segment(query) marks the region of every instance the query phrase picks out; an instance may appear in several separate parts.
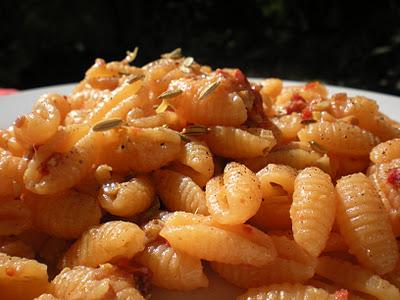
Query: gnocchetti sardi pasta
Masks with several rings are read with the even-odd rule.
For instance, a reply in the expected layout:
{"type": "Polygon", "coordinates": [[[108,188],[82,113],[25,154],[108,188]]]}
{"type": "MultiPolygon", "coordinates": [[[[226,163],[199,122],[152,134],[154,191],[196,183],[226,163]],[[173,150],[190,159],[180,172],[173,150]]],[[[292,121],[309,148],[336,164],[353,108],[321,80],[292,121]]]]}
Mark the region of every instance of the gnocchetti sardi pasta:
{"type": "Polygon", "coordinates": [[[242,290],[237,299],[400,299],[399,260],[400,213],[400,123],[384,115],[375,100],[360,95],[351,97],[344,93],[331,94],[322,83],[316,81],[296,86],[285,86],[282,80],[273,77],[252,83],[241,70],[234,68],[214,69],[183,55],[179,48],[141,67],[134,65],[137,49],[120,61],[107,62],[98,58],[69,95],[44,94],[35,102],[31,113],[19,116],[11,126],[0,131],[0,300],[150,299],[152,286],[188,293],[188,299],[194,289],[209,289],[211,271],[242,290]]]}

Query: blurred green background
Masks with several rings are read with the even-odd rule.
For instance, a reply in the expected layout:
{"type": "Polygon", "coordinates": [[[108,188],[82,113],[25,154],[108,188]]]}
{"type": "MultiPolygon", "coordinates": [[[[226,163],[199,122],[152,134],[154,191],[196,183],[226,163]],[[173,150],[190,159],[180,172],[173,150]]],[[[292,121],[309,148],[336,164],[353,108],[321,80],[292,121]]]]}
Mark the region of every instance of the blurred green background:
{"type": "Polygon", "coordinates": [[[81,79],[85,70],[99,57],[111,60],[123,58],[126,50],[139,46],[140,52],[136,63],[140,65],[157,58],[160,53],[179,47],[183,48],[184,54],[192,56],[201,63],[217,67],[238,66],[249,76],[271,76],[294,80],[308,80],[319,79],[329,84],[343,85],[400,95],[400,2],[393,0],[369,1],[293,1],[287,0],[217,1],[199,0],[181,1],[175,0],[167,1],[29,1],[0,1],[0,31],[1,35],[0,60],[0,86],[22,89],[77,81],[81,79]]]}

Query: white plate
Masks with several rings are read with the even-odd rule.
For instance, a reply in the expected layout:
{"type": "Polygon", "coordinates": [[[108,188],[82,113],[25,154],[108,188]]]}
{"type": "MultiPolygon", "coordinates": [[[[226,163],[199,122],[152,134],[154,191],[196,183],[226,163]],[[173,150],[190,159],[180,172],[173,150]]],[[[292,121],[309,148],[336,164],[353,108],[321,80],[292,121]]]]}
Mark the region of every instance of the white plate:
{"type": "MultiPolygon", "coordinates": [[[[33,104],[38,97],[45,93],[53,93],[68,94],[76,84],[67,84],[63,85],[53,86],[22,91],[12,95],[0,96],[0,128],[5,128],[12,124],[12,123],[18,115],[30,112],[33,104]]],[[[187,293],[168,291],[161,289],[154,289],[152,293],[153,295],[152,299],[177,300],[190,299],[194,300],[207,299],[231,299],[243,292],[243,290],[228,284],[206,268],[206,272],[210,280],[210,286],[206,289],[201,289],[187,293]]],[[[333,86],[327,86],[329,93],[345,92],[352,96],[357,95],[363,95],[377,101],[380,107],[380,110],[395,120],[400,120],[400,97],[367,91],[349,88],[333,86]]],[[[300,82],[289,81],[285,81],[283,85],[298,85],[300,82]]]]}

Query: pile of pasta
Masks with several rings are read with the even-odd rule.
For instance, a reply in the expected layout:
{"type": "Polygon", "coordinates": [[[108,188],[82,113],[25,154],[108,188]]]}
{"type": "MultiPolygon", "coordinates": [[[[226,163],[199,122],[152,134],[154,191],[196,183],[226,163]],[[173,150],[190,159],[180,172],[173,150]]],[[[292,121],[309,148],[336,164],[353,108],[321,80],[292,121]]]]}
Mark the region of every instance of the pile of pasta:
{"type": "Polygon", "coordinates": [[[151,285],[173,290],[186,291],[207,287],[209,283],[203,267],[210,268],[225,280],[243,289],[242,299],[400,299],[400,267],[397,237],[400,233],[400,125],[380,112],[375,101],[362,96],[350,97],[344,93],[329,95],[323,84],[314,81],[300,86],[283,87],[281,80],[272,78],[251,83],[239,69],[214,69],[199,64],[191,57],[186,57],[177,49],[142,67],[133,66],[137,49],[120,61],[108,62],[98,58],[70,95],[46,94],[37,100],[31,113],[18,117],[12,126],[0,132],[0,299],[143,299],[151,296],[151,285]]]}

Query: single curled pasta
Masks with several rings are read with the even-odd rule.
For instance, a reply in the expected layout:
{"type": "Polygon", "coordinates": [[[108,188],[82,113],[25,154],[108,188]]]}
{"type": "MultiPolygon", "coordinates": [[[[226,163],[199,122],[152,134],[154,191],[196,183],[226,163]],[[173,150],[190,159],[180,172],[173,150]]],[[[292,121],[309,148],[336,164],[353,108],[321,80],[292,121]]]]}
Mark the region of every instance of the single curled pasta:
{"type": "Polygon", "coordinates": [[[209,217],[180,212],[176,212],[167,218],[164,226],[159,235],[166,239],[175,250],[183,252],[194,257],[211,261],[215,261],[234,264],[247,264],[257,266],[265,265],[272,261],[276,256],[276,251],[269,236],[259,231],[255,228],[249,225],[221,225],[212,221],[209,217]],[[220,245],[224,245],[223,249],[220,245]]]}
{"type": "Polygon", "coordinates": [[[247,111],[245,101],[248,101],[247,97],[239,94],[240,89],[250,92],[250,85],[244,81],[238,82],[231,74],[219,72],[211,74],[203,78],[196,79],[190,78],[182,78],[171,82],[168,88],[169,91],[182,90],[181,94],[173,98],[168,99],[177,114],[191,123],[209,125],[214,125],[237,126],[243,123],[247,118],[247,111]],[[211,88],[214,85],[213,92],[206,95],[206,90],[211,88]]]}
{"type": "Polygon", "coordinates": [[[385,209],[389,216],[393,232],[397,237],[400,233],[400,191],[395,184],[389,182],[390,175],[392,170],[397,170],[397,168],[400,168],[400,157],[399,159],[395,159],[390,162],[376,165],[373,171],[371,171],[369,177],[378,193],[385,209]]]}
{"type": "Polygon", "coordinates": [[[204,191],[189,177],[170,170],[159,170],[154,173],[154,175],[157,191],[164,205],[171,211],[184,211],[197,214],[208,215],[208,210],[206,204],[206,199],[204,191]]]}
{"type": "Polygon", "coordinates": [[[314,141],[331,153],[341,155],[356,157],[368,156],[371,149],[380,142],[373,134],[360,128],[359,127],[342,122],[337,122],[333,123],[329,122],[318,122],[307,126],[298,132],[299,139],[303,142],[309,142],[314,141]]]}
{"type": "Polygon", "coordinates": [[[149,269],[153,275],[151,278],[152,282],[157,286],[168,289],[175,290],[186,291],[208,286],[208,280],[203,271],[201,260],[190,256],[174,249],[163,242],[156,242],[145,247],[147,248],[135,258],[138,262],[149,269]]]}
{"type": "Polygon", "coordinates": [[[109,182],[104,184],[99,192],[99,202],[102,208],[113,215],[125,217],[133,216],[146,210],[149,208],[155,197],[155,189],[152,181],[150,177],[145,175],[141,175],[134,178],[129,181],[120,183],[116,182],[109,182]]]}
{"type": "Polygon", "coordinates": [[[252,128],[245,130],[233,127],[214,126],[210,128],[210,130],[205,136],[205,140],[213,153],[220,156],[232,158],[252,158],[260,156],[264,156],[269,153],[269,152],[276,143],[276,141],[271,131],[263,129],[252,128]]]}
{"type": "Polygon", "coordinates": [[[349,247],[351,251],[357,258],[360,264],[380,274],[384,274],[391,271],[395,266],[398,256],[398,247],[387,215],[377,193],[369,179],[363,173],[358,173],[341,178],[337,183],[336,188],[338,195],[338,202],[337,221],[342,235],[349,247]]]}
{"type": "Polygon", "coordinates": [[[157,169],[165,165],[174,160],[178,157],[181,147],[181,139],[177,133],[170,129],[160,127],[156,128],[140,128],[129,127],[119,130],[115,130],[106,133],[107,143],[101,156],[101,162],[113,166],[113,170],[117,172],[127,172],[131,171],[140,172],[149,172],[157,169]]]}
{"type": "Polygon", "coordinates": [[[193,141],[187,143],[183,146],[179,156],[178,160],[181,164],[189,167],[199,174],[203,177],[206,182],[213,176],[214,172],[214,167],[213,156],[210,150],[206,144],[201,142],[193,141]]]}
{"type": "Polygon", "coordinates": [[[394,159],[399,158],[400,158],[400,138],[389,140],[387,141],[379,144],[372,149],[370,153],[370,160],[374,163],[376,164],[381,163],[385,163],[389,162],[394,159]]]}
{"type": "Polygon", "coordinates": [[[262,197],[264,201],[268,201],[269,197],[274,196],[278,196],[282,195],[282,192],[287,194],[291,196],[294,191],[294,184],[297,174],[296,170],[286,165],[268,164],[266,167],[256,173],[260,183],[262,193],[262,197]]]}
{"type": "Polygon", "coordinates": [[[101,211],[96,198],[92,197],[88,195],[71,190],[63,193],[52,195],[40,196],[31,194],[27,195],[32,213],[33,224],[35,228],[54,237],[66,239],[77,239],[88,229],[100,223],[101,211]]]}
{"type": "Polygon", "coordinates": [[[342,287],[358,291],[374,296],[379,299],[400,299],[400,293],[398,289],[387,281],[376,275],[370,271],[358,266],[345,261],[325,256],[319,258],[316,269],[316,274],[328,279],[338,284],[342,287]]]}
{"type": "Polygon", "coordinates": [[[145,237],[144,233],[136,224],[122,221],[111,221],[90,229],[82,234],[81,238],[74,243],[67,251],[62,258],[60,262],[60,267],[72,267],[80,265],[91,267],[96,267],[100,264],[112,261],[115,258],[120,257],[131,258],[136,254],[144,249],[144,241],[145,237]]]}
{"type": "Polygon", "coordinates": [[[70,109],[69,104],[63,96],[56,94],[46,94],[38,99],[33,108],[33,110],[30,114],[18,117],[16,121],[15,120],[14,130],[17,140],[18,140],[28,147],[34,145],[39,145],[44,143],[55,134],[59,125],[60,125],[66,114],[70,109]]]}
{"type": "Polygon", "coordinates": [[[0,298],[3,300],[29,300],[34,298],[45,292],[49,285],[46,265],[40,263],[35,260],[33,260],[17,257],[12,257],[2,253],[0,253],[0,298]]]}
{"type": "Polygon", "coordinates": [[[303,170],[298,174],[295,180],[294,187],[293,202],[290,211],[290,215],[292,222],[293,233],[295,241],[311,254],[316,257],[321,253],[325,246],[327,241],[335,219],[336,203],[336,194],[330,176],[317,168],[311,167],[303,170]]]}
{"type": "Polygon", "coordinates": [[[297,284],[273,284],[273,285],[256,288],[249,289],[246,293],[236,298],[236,300],[258,300],[262,299],[275,300],[282,300],[289,299],[296,300],[311,299],[330,300],[334,300],[338,299],[334,295],[329,293],[323,289],[305,285],[297,284]]]}
{"type": "Polygon", "coordinates": [[[213,178],[206,184],[206,203],[209,211],[213,219],[222,224],[240,224],[245,222],[250,218],[255,215],[261,204],[262,196],[259,181],[255,174],[243,165],[233,162],[227,164],[224,170],[224,174],[213,178]]]}
{"type": "Polygon", "coordinates": [[[87,299],[99,300],[106,299],[110,299],[121,300],[125,299],[140,300],[144,300],[144,298],[136,288],[135,282],[130,274],[125,272],[110,264],[103,264],[97,268],[93,268],[82,266],[78,266],[71,269],[67,268],[63,269],[61,273],[56,276],[51,283],[49,289],[52,295],[60,299],[68,299],[72,300],[87,299]]]}
{"type": "Polygon", "coordinates": [[[271,119],[272,124],[275,125],[278,130],[279,136],[279,141],[284,143],[287,142],[292,141],[297,139],[297,134],[299,130],[301,130],[304,126],[302,123],[302,118],[300,114],[298,113],[292,113],[292,114],[276,117],[271,119]]]}

